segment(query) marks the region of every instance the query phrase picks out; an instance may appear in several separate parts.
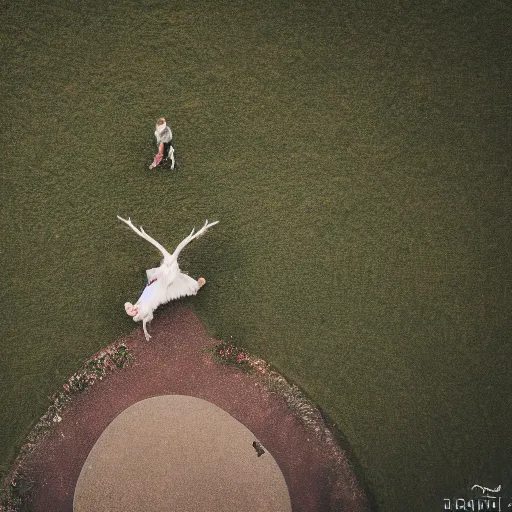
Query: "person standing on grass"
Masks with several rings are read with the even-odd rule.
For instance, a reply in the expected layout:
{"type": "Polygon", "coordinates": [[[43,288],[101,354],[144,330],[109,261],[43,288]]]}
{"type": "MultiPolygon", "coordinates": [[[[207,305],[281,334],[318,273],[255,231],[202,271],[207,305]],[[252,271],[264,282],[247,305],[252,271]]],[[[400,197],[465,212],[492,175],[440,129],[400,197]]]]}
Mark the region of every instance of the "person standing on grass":
{"type": "Polygon", "coordinates": [[[171,170],[174,170],[175,164],[174,153],[174,149],[171,144],[172,138],[172,132],[169,126],[167,126],[165,118],[162,117],[157,120],[155,134],[158,152],[149,168],[150,170],[161,164],[164,159],[171,159],[171,170]]]}

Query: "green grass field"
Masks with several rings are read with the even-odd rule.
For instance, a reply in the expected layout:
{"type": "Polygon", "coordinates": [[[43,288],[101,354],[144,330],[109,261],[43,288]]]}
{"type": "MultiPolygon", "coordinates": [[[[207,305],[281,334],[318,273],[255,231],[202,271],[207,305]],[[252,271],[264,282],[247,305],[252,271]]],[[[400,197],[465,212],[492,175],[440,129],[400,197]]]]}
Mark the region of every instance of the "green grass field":
{"type": "Polygon", "coordinates": [[[0,2],[2,32],[1,154],[1,289],[3,309],[0,348],[0,471],[5,475],[30,429],[47,407],[47,397],[93,353],[135,327],[122,308],[125,300],[135,301],[143,285],[145,269],[158,263],[159,254],[115,218],[127,215],[170,249],[207,218],[221,223],[184,251],[180,265],[193,276],[205,275],[209,286],[184,303],[193,308],[215,337],[233,340],[273,363],[327,412],[353,449],[361,473],[380,512],[442,510],[444,497],[469,496],[472,484],[501,488],[512,497],[510,295],[511,161],[511,5],[501,0],[444,2],[298,1],[227,2],[142,0],[107,4],[98,0],[28,0],[22,3],[0,2]],[[154,120],[164,114],[172,125],[179,172],[148,171],[154,152],[154,120]]]}

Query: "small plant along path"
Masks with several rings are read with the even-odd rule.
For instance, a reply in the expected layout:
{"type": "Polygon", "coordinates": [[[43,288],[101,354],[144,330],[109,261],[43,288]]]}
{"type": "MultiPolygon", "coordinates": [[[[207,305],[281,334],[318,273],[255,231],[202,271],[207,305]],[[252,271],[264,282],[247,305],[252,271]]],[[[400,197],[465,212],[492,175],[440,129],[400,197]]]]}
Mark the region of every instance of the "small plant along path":
{"type": "MultiPolygon", "coordinates": [[[[24,475],[33,482],[31,500],[34,511],[72,512],[75,487],[84,462],[102,432],[121,412],[141,400],[160,395],[187,395],[209,401],[227,412],[253,432],[259,441],[272,453],[287,481],[293,512],[335,511],[348,510],[354,512],[370,510],[369,502],[354,474],[352,466],[315,409],[299,401],[293,389],[277,373],[268,378],[270,370],[264,362],[254,359],[255,375],[232,366],[217,364],[225,354],[226,346],[207,336],[200,322],[193,313],[182,307],[173,307],[153,322],[151,328],[152,339],[146,343],[140,329],[121,340],[134,356],[133,364],[110,374],[74,397],[61,413],[61,419],[49,433],[41,438],[22,463],[24,475]]],[[[243,368],[247,365],[244,352],[231,358],[243,368]]]]}

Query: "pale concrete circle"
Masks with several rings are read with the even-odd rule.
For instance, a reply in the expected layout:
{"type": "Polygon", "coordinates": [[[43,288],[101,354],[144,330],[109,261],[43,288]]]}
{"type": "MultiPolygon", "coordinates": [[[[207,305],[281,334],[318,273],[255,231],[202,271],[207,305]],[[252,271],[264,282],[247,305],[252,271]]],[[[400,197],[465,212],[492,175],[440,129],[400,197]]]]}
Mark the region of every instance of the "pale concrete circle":
{"type": "Polygon", "coordinates": [[[81,471],[75,490],[73,512],[80,512],[242,512],[291,512],[291,503],[285,480],[275,460],[264,446],[265,453],[259,457],[253,445],[256,438],[246,427],[216,405],[198,398],[179,395],[164,395],[143,400],[122,411],[104,431],[90,452],[81,471]]]}

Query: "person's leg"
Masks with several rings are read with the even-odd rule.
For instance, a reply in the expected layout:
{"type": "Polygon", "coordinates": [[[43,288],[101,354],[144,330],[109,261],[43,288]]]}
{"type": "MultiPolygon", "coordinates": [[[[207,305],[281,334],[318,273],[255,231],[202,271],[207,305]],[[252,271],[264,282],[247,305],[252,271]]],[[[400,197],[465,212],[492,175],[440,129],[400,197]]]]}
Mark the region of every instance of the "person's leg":
{"type": "Polygon", "coordinates": [[[166,292],[166,297],[167,301],[174,300],[186,296],[195,295],[204,285],[207,281],[201,276],[197,281],[191,277],[180,272],[167,287],[166,292]]]}
{"type": "Polygon", "coordinates": [[[164,152],[164,145],[162,142],[159,146],[158,154],[154,157],[154,159],[152,163],[149,167],[150,170],[153,169],[160,164],[163,158],[164,152]]]}

